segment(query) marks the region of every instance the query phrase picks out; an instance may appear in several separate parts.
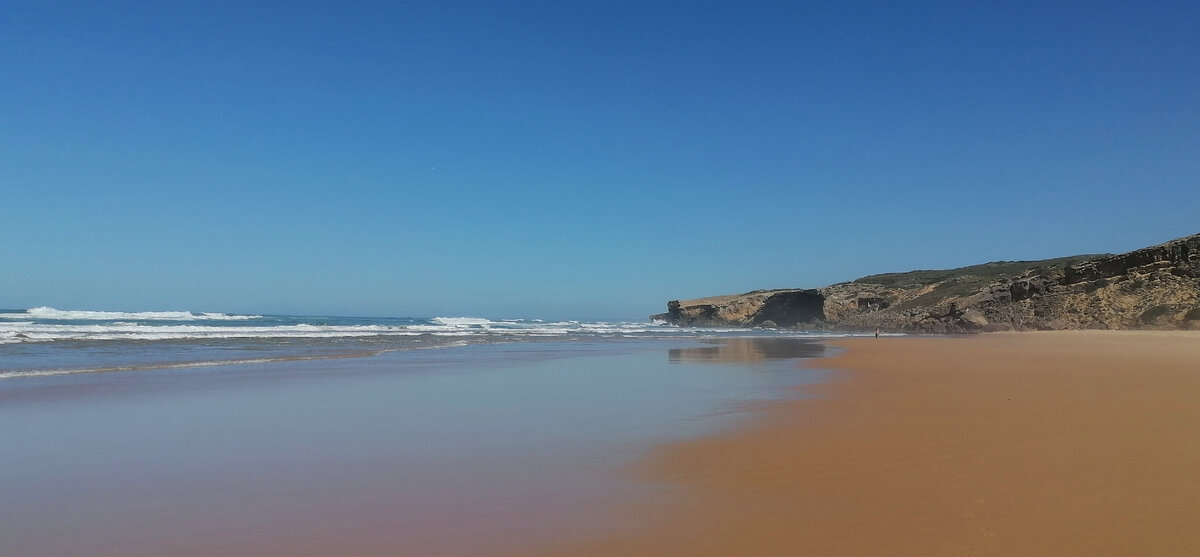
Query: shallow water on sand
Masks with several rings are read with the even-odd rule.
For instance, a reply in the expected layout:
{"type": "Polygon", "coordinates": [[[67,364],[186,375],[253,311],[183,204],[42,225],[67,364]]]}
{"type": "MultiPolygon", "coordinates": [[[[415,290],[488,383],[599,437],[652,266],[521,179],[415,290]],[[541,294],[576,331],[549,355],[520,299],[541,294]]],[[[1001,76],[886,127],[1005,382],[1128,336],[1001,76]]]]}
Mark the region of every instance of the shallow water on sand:
{"type": "Polygon", "coordinates": [[[0,382],[0,554],[13,557],[63,555],[168,555],[468,554],[519,546],[522,541],[587,528],[590,519],[612,506],[663,488],[630,480],[621,471],[653,445],[732,425],[748,405],[795,394],[785,387],[820,380],[824,372],[798,368],[795,358],[819,355],[820,346],[804,340],[727,339],[723,344],[690,340],[607,339],[594,341],[528,342],[395,352],[362,358],[19,378],[0,382]]]}

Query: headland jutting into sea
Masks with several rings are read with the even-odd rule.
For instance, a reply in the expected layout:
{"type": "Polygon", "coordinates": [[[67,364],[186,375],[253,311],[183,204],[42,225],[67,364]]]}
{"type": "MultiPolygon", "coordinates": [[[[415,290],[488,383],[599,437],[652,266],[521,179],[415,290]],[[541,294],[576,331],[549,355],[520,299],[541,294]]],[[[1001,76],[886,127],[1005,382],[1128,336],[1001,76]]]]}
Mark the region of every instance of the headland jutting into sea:
{"type": "Polygon", "coordinates": [[[873,275],[817,289],[758,290],[747,293],[668,302],[667,311],[651,318],[681,325],[731,327],[795,328],[809,330],[888,331],[950,334],[1014,330],[1115,329],[1200,329],[1200,233],[1119,255],[1080,255],[1035,261],[1002,261],[945,270],[924,270],[873,275]]]}

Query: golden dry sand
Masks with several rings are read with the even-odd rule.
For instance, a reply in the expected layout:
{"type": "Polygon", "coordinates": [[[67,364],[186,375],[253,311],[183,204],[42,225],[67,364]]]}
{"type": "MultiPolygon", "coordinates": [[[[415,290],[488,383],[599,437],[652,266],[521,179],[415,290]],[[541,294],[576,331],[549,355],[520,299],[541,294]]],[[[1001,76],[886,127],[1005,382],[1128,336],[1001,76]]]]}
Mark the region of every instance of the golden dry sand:
{"type": "Polygon", "coordinates": [[[676,494],[645,506],[622,510],[622,518],[637,517],[643,525],[637,531],[556,545],[547,555],[628,556],[982,556],[1183,556],[1200,555],[1200,333],[1079,331],[993,334],[964,338],[909,338],[853,339],[834,343],[848,352],[813,365],[841,370],[832,382],[816,388],[820,397],[791,401],[765,409],[759,421],[744,430],[664,448],[638,475],[676,487],[676,494]]]}

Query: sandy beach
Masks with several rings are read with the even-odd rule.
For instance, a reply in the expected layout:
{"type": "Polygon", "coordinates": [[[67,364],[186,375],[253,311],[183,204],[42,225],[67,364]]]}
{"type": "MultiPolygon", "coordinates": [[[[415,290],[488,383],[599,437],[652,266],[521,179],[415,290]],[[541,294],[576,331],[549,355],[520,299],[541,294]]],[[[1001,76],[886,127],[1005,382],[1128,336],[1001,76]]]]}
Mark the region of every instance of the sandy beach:
{"type": "Polygon", "coordinates": [[[367,358],[12,379],[0,393],[0,465],[9,481],[0,484],[0,554],[17,556],[284,555],[761,556],[1200,555],[1200,332],[1079,332],[993,333],[974,337],[896,337],[831,340],[837,354],[821,359],[791,359],[814,354],[812,343],[785,339],[523,343],[398,352],[367,358]]]}
{"type": "Polygon", "coordinates": [[[1200,397],[1200,332],[1075,331],[991,334],[964,338],[891,338],[834,341],[846,353],[807,364],[840,370],[832,382],[805,388],[822,396],[772,405],[749,428],[666,447],[634,472],[639,478],[675,487],[670,496],[620,512],[625,519],[637,515],[642,526],[632,532],[556,545],[545,554],[648,556],[678,555],[955,556],[1006,555],[1200,555],[1200,397]]]}

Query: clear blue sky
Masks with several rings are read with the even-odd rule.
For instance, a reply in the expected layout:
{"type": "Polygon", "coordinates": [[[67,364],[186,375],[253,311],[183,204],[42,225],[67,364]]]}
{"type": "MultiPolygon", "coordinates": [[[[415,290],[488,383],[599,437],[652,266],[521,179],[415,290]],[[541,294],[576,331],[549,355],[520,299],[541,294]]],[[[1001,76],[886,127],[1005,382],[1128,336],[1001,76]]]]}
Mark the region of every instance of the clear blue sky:
{"type": "Polygon", "coordinates": [[[0,306],[360,315],[641,318],[673,299],[778,287],[814,287],[871,273],[1132,249],[1200,231],[1200,11],[1193,2],[801,2],[755,3],[477,2],[40,2],[4,3],[0,15],[0,306]]]}

